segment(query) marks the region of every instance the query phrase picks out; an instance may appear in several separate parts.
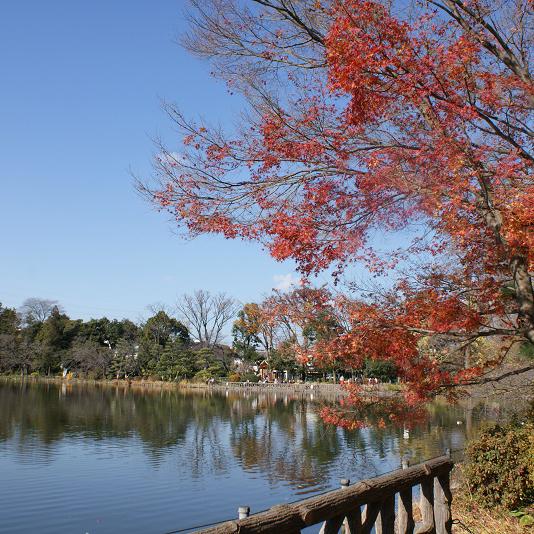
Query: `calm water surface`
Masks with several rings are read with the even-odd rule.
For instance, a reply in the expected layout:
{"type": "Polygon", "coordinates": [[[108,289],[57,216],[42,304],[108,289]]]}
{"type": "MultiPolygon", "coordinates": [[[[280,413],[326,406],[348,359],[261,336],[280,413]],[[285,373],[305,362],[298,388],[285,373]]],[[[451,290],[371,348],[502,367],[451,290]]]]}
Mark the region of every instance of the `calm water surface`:
{"type": "Polygon", "coordinates": [[[499,419],[504,413],[498,405],[470,403],[469,407],[433,405],[428,421],[413,429],[393,428],[347,431],[325,426],[316,414],[320,402],[285,393],[269,394],[172,390],[150,391],[129,390],[125,388],[5,383],[0,382],[0,533],[152,533],[157,534],[235,517],[238,505],[248,505],[256,512],[277,503],[288,502],[336,487],[340,478],[360,479],[375,476],[398,467],[401,455],[409,455],[414,462],[440,454],[445,448],[460,449],[467,437],[486,421],[499,419]]]}

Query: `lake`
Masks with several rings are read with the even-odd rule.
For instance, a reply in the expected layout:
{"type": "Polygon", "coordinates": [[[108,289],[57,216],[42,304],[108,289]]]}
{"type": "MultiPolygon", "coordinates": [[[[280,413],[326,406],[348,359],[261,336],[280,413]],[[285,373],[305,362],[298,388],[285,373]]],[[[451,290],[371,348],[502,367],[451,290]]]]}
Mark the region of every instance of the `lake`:
{"type": "Polygon", "coordinates": [[[146,390],[105,386],[0,382],[0,532],[5,533],[165,533],[236,517],[237,506],[249,505],[253,512],[339,487],[339,478],[363,479],[398,468],[402,454],[410,457],[413,463],[441,454],[446,448],[461,450],[467,437],[488,421],[499,420],[506,412],[496,404],[471,402],[466,406],[431,405],[428,421],[412,429],[390,427],[348,431],[324,425],[316,413],[324,401],[295,394],[171,389],[146,390]]]}

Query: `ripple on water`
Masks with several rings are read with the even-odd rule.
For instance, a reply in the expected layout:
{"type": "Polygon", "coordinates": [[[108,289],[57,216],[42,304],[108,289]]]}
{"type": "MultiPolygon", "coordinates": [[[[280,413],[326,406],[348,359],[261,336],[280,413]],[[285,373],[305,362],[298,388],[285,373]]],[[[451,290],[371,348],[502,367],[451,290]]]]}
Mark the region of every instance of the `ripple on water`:
{"type": "Polygon", "coordinates": [[[268,395],[224,396],[167,391],[162,395],[145,392],[124,391],[119,395],[104,388],[71,389],[59,400],[54,386],[44,388],[37,385],[23,391],[0,384],[0,501],[1,505],[0,532],[7,534],[38,532],[42,534],[98,533],[158,533],[236,517],[238,506],[246,505],[256,512],[278,503],[289,502],[338,487],[340,478],[360,479],[371,477],[397,467],[401,452],[419,459],[453,443],[455,449],[464,442],[467,425],[456,426],[457,419],[466,420],[466,415],[437,406],[431,423],[406,432],[393,428],[348,432],[325,427],[315,415],[314,405],[298,399],[274,403],[268,395]]]}

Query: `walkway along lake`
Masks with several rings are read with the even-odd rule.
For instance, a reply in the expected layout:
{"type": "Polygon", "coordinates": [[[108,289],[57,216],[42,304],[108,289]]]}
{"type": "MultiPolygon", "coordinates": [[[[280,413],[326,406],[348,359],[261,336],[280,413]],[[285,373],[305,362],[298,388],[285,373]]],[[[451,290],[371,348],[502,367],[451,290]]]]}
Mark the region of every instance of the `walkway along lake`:
{"type": "Polygon", "coordinates": [[[373,477],[399,467],[401,456],[408,455],[413,463],[441,454],[445,449],[461,449],[467,437],[481,425],[507,416],[504,406],[471,402],[469,406],[432,405],[428,421],[411,430],[393,427],[348,431],[323,425],[316,412],[323,401],[285,392],[222,391],[169,389],[133,389],[105,386],[29,383],[0,381],[0,474],[0,533],[152,533],[156,534],[235,518],[238,505],[248,505],[253,512],[339,487],[339,478],[361,479],[373,477]]]}

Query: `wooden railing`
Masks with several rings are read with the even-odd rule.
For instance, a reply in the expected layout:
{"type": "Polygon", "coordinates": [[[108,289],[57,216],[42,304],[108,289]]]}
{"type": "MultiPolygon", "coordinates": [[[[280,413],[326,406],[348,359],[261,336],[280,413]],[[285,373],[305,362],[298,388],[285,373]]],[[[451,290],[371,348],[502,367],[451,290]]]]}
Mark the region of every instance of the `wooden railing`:
{"type": "Polygon", "coordinates": [[[284,389],[291,388],[295,389],[316,390],[326,389],[333,390],[339,390],[342,386],[338,383],[295,382],[291,383],[287,382],[232,382],[226,381],[224,378],[217,381],[213,384],[213,386],[258,389],[284,389]]]}
{"type": "Polygon", "coordinates": [[[387,474],[350,485],[348,480],[341,481],[343,488],[293,503],[275,506],[266,511],[248,517],[247,508],[240,508],[238,520],[225,522],[200,532],[212,534],[251,533],[293,534],[313,525],[321,525],[321,534],[336,534],[342,530],[346,534],[370,534],[374,527],[376,534],[450,534],[452,529],[450,479],[450,474],[453,464],[448,454],[420,464],[402,469],[387,474]],[[413,489],[420,485],[419,507],[421,520],[415,523],[413,512],[413,489]]]}

